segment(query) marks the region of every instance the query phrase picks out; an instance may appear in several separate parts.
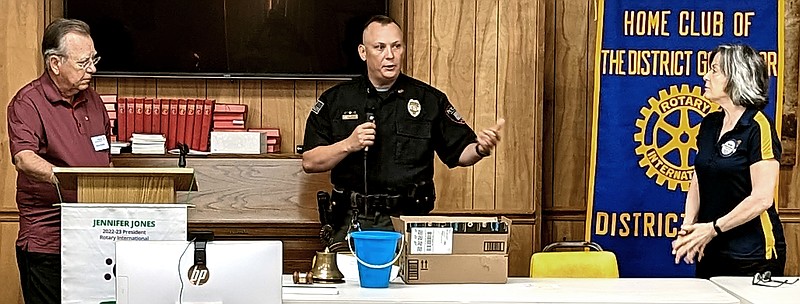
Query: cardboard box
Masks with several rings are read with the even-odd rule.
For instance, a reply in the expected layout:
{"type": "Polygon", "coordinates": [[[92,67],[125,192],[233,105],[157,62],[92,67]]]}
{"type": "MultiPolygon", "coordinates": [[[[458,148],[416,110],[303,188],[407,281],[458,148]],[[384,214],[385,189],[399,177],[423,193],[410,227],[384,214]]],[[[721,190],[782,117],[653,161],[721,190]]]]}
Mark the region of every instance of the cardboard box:
{"type": "Polygon", "coordinates": [[[267,149],[266,140],[267,142],[266,134],[259,132],[219,132],[215,131],[211,132],[210,145],[210,152],[213,154],[259,154],[266,153],[267,149]]]}
{"type": "Polygon", "coordinates": [[[508,255],[508,240],[510,232],[511,222],[508,218],[503,217],[499,219],[495,217],[457,217],[435,216],[403,216],[392,219],[395,230],[405,235],[408,253],[413,254],[493,254],[508,255]]]}
{"type": "Polygon", "coordinates": [[[401,276],[407,284],[438,283],[507,283],[508,263],[508,243],[512,221],[504,217],[455,217],[433,216],[402,216],[392,219],[395,230],[401,232],[405,239],[401,262],[401,276]]]}
{"type": "Polygon", "coordinates": [[[489,254],[477,255],[409,255],[404,254],[401,258],[401,263],[400,275],[406,284],[454,283],[473,283],[477,284],[490,283],[507,283],[508,273],[508,257],[504,255],[489,254]]]}

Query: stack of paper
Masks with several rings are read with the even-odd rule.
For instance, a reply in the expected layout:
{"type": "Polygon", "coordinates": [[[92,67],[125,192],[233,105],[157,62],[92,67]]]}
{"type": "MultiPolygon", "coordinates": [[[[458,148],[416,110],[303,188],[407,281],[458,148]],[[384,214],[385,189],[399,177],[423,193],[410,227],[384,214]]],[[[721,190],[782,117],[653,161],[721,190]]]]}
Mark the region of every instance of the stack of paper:
{"type": "Polygon", "coordinates": [[[161,134],[145,134],[133,133],[131,143],[132,141],[132,154],[164,154],[166,150],[165,148],[166,138],[161,134]]]}
{"type": "Polygon", "coordinates": [[[130,146],[130,143],[126,142],[111,142],[110,147],[111,145],[111,154],[115,154],[116,155],[121,153],[121,150],[122,148],[130,146]]]}

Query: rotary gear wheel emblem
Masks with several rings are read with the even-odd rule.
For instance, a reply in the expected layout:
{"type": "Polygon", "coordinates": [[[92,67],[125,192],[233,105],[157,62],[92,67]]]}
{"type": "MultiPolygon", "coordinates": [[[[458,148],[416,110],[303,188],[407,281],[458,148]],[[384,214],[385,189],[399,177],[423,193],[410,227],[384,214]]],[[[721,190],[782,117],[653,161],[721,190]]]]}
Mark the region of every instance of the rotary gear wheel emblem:
{"type": "Polygon", "coordinates": [[[690,89],[688,84],[682,84],[679,88],[675,85],[670,86],[668,91],[664,89],[660,90],[657,98],[651,97],[648,101],[649,107],[643,107],[640,111],[642,118],[637,119],[635,124],[639,131],[634,134],[634,140],[639,144],[635,151],[640,157],[639,166],[646,169],[646,175],[650,178],[654,177],[657,184],[663,186],[666,182],[668,190],[676,190],[679,184],[682,191],[687,192],[695,169],[690,164],[690,156],[697,154],[696,137],[699,130],[700,120],[706,115],[717,110],[719,106],[709,101],[702,96],[700,87],[695,86],[690,89]]]}

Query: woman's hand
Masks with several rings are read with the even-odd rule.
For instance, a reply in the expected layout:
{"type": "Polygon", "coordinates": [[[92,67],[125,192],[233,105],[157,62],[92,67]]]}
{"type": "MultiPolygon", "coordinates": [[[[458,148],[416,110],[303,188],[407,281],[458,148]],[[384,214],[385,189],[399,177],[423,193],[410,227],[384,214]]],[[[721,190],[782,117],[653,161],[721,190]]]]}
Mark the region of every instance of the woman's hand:
{"type": "Polygon", "coordinates": [[[675,255],[675,264],[679,263],[682,258],[687,264],[693,264],[695,259],[701,260],[702,258],[705,247],[717,234],[714,229],[713,224],[709,222],[710,223],[700,223],[682,226],[677,238],[672,243],[672,254],[675,255]]]}

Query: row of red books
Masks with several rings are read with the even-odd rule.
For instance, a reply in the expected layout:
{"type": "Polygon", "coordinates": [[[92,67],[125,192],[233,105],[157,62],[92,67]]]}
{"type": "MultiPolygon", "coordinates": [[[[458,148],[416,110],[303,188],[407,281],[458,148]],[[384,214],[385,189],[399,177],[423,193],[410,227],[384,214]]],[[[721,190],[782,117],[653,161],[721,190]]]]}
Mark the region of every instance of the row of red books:
{"type": "Polygon", "coordinates": [[[118,97],[114,95],[100,95],[109,116],[112,128],[112,141],[126,142],[130,140],[133,133],[150,134],[163,134],[167,140],[166,148],[170,150],[177,148],[177,143],[186,143],[192,150],[209,151],[209,131],[253,131],[266,133],[267,141],[267,151],[271,153],[279,153],[281,144],[280,132],[278,128],[246,128],[247,104],[225,104],[206,99],[165,99],[118,97]]]}
{"type": "MultiPolygon", "coordinates": [[[[175,149],[178,143],[185,143],[191,150],[208,151],[212,117],[212,112],[216,100],[202,99],[163,99],[118,97],[116,107],[116,115],[109,114],[109,118],[116,120],[117,140],[122,142],[129,141],[133,133],[150,134],[163,134],[167,140],[166,149],[175,149]]],[[[108,111],[110,106],[106,105],[108,111]]]]}

